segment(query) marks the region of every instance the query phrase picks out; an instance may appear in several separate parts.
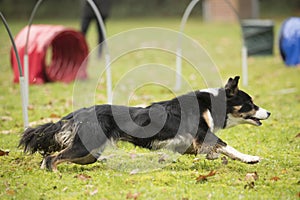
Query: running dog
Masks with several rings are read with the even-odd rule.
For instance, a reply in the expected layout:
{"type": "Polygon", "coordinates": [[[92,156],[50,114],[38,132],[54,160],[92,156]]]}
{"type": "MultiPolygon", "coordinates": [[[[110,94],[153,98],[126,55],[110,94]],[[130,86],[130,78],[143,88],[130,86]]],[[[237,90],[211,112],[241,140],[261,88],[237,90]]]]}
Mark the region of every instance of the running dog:
{"type": "Polygon", "coordinates": [[[216,130],[232,127],[239,124],[251,124],[257,126],[262,125],[261,120],[265,120],[270,116],[270,112],[254,104],[252,98],[246,93],[238,88],[239,75],[229,79],[224,88],[205,89],[192,92],[167,101],[156,102],[146,107],[132,107],[112,105],[97,105],[87,108],[83,108],[71,113],[64,117],[56,123],[48,123],[32,128],[26,129],[22,135],[18,146],[24,146],[24,152],[28,152],[33,153],[38,151],[44,157],[41,168],[45,168],[51,171],[57,171],[57,165],[63,162],[70,162],[84,165],[96,162],[108,141],[128,141],[138,146],[150,149],[154,149],[166,148],[182,154],[206,154],[206,159],[214,159],[218,158],[219,154],[223,154],[232,159],[251,164],[258,163],[261,157],[243,154],[227,144],[215,135],[216,130]]]}

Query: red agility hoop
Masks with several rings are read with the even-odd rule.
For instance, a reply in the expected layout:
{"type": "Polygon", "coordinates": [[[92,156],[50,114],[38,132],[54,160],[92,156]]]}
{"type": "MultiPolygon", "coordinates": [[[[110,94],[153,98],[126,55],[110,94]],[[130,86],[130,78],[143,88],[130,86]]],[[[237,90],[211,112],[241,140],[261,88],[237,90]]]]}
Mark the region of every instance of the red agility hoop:
{"type": "MultiPolygon", "coordinates": [[[[31,34],[28,42],[29,68],[29,84],[41,84],[47,82],[52,82],[56,81],[68,83],[73,81],[76,79],[86,79],[87,77],[86,67],[88,62],[84,62],[88,54],[88,47],[84,36],[79,32],[63,26],[53,25],[31,25],[31,34]],[[50,61],[46,63],[47,51],[51,51],[50,61]]],[[[16,46],[22,63],[25,51],[26,39],[28,26],[27,26],[21,30],[15,39],[16,46]]],[[[15,53],[11,49],[11,62],[14,72],[14,82],[19,82],[19,72],[15,53]]]]}

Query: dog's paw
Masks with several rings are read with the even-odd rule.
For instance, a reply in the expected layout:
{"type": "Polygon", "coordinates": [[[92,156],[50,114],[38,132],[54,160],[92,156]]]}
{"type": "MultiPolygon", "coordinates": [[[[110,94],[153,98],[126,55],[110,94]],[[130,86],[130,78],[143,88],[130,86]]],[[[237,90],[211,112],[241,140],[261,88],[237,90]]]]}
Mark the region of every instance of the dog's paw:
{"type": "Polygon", "coordinates": [[[240,160],[243,162],[249,164],[255,164],[261,161],[261,158],[257,156],[256,156],[247,155],[245,156],[240,160]]]}
{"type": "Polygon", "coordinates": [[[219,158],[220,154],[212,151],[206,155],[206,159],[210,160],[214,160],[219,158]]]}

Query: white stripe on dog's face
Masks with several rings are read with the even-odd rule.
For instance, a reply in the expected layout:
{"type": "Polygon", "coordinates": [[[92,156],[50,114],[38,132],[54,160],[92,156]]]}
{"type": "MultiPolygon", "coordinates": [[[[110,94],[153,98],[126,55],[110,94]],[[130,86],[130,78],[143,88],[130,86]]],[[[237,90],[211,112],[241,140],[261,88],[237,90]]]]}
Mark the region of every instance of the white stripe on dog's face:
{"type": "Polygon", "coordinates": [[[262,119],[260,120],[267,119],[269,117],[270,113],[266,110],[262,108],[259,108],[256,112],[254,116],[252,116],[258,119],[262,119]]]}

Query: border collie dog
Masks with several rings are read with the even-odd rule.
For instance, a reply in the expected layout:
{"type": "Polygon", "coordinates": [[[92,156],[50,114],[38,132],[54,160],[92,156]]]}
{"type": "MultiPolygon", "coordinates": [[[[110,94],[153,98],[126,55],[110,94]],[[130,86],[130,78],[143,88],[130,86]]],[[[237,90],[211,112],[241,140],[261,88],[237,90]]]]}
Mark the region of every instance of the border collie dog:
{"type": "Polygon", "coordinates": [[[44,156],[41,168],[45,168],[51,171],[57,171],[57,165],[63,162],[70,162],[84,165],[96,162],[108,141],[117,141],[121,140],[130,142],[137,146],[152,149],[166,148],[183,154],[187,153],[192,154],[206,154],[206,159],[214,159],[218,158],[219,154],[223,154],[234,160],[238,160],[245,163],[253,164],[261,161],[258,156],[247,155],[240,152],[228,145],[214,134],[217,130],[232,127],[239,124],[251,124],[257,126],[261,126],[261,120],[265,120],[270,116],[270,112],[254,104],[251,97],[246,93],[238,89],[239,75],[234,78],[230,78],[224,88],[198,90],[175,98],[167,101],[156,102],[144,108],[140,107],[132,107],[112,105],[97,105],[87,108],[83,108],[71,113],[64,117],[56,123],[48,123],[32,128],[26,129],[22,135],[19,145],[24,147],[24,152],[28,152],[33,153],[37,151],[44,156]]]}

